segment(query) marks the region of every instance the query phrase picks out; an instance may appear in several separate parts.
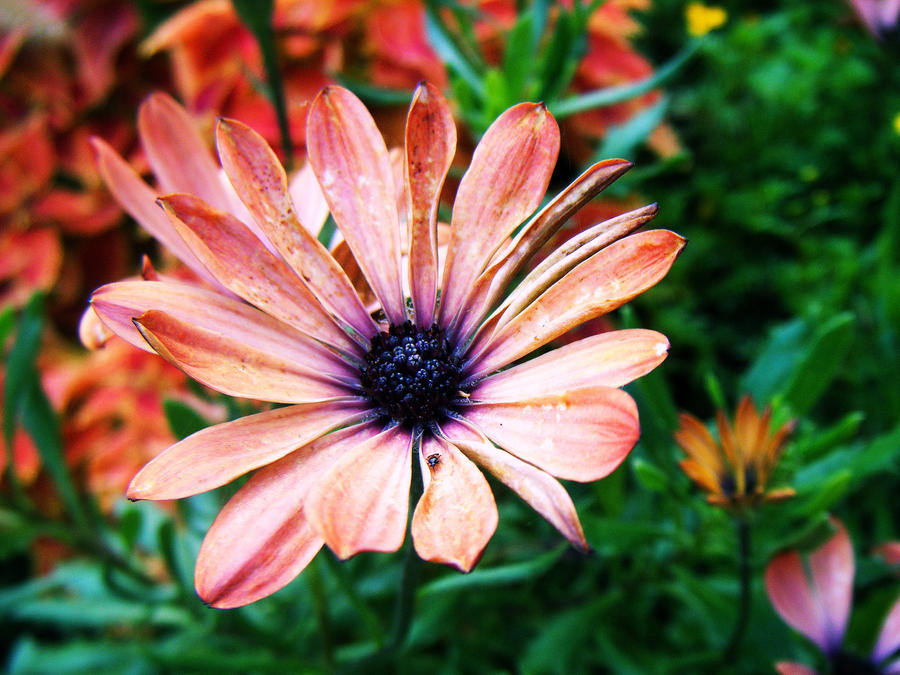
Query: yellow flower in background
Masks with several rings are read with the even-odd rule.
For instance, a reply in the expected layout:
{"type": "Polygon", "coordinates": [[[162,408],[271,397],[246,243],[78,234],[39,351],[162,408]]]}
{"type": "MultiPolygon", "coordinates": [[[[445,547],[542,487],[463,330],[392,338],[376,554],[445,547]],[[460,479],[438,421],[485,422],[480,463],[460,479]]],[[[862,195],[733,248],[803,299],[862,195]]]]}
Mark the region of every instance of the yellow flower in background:
{"type": "Polygon", "coordinates": [[[700,37],[719,27],[725,23],[727,19],[727,12],[722,8],[718,6],[708,6],[698,2],[692,2],[687,5],[685,12],[688,33],[693,36],[700,37]]]}
{"type": "Polygon", "coordinates": [[[739,402],[733,425],[720,410],[717,415],[718,442],[701,421],[685,412],[680,415],[680,427],[675,433],[675,441],[689,456],[680,462],[680,466],[691,479],[706,492],[708,502],[716,505],[741,508],[762,502],[783,500],[794,496],[795,491],[789,487],[767,491],[767,483],[780,458],[785,443],[794,426],[793,421],[786,423],[773,433],[771,429],[771,410],[767,407],[760,417],[749,395],[739,402]]]}

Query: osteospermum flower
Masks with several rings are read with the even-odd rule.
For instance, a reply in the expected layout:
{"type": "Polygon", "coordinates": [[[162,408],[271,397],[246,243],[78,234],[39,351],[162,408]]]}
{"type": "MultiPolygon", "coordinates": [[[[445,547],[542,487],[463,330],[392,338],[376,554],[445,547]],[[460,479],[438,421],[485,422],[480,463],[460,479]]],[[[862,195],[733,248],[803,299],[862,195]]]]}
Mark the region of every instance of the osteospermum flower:
{"type": "Polygon", "coordinates": [[[254,226],[189,194],[173,194],[159,200],[184,245],[224,290],[164,280],[119,282],[96,290],[91,305],[109,328],[136,345],[149,346],[197,380],[226,394],[290,405],[205,429],[172,446],[141,470],[128,488],[129,498],[175,499],[210,490],[257,469],[220,512],[200,548],[195,579],[199,596],[218,608],[242,605],[274,592],[298,574],[325,543],[342,559],[363,551],[395,551],[405,540],[413,466],[421,472],[424,491],[412,517],[412,539],[419,556],[467,571],[474,566],[498,523],[496,504],[480,466],[510,487],[581,550],[588,547],[571,500],[556,478],[590,482],[609,474],[623,461],[640,434],[636,405],[619,387],[657,366],[666,356],[667,338],[649,330],[623,330],[593,336],[501,371],[577,325],[616,308],[662,279],[685,243],[679,235],[661,229],[625,236],[655,215],[655,206],[638,209],[585,230],[542,261],[504,298],[508,285],[567,218],[631,165],[621,159],[597,163],[534,215],[549,183],[559,148],[558,126],[542,104],[522,103],[508,110],[485,133],[457,190],[445,263],[441,275],[435,250],[438,199],[455,151],[456,134],[449,108],[436,88],[420,85],[408,113],[404,159],[405,223],[399,218],[388,151],[370,115],[356,97],[340,87],[327,87],[311,104],[307,124],[308,158],[333,216],[380,307],[374,316],[365,306],[341,266],[301,223],[288,192],[286,174],[264,139],[240,123],[222,119],[216,132],[220,162],[254,226]],[[400,256],[400,227],[407,228],[409,255],[400,256]]]}
{"type": "MultiPolygon", "coordinates": [[[[824,545],[809,555],[806,562],[797,551],[784,552],[774,558],[766,569],[765,580],[769,599],[782,619],[817,645],[825,655],[829,672],[838,675],[884,675],[900,673],[900,599],[894,603],[884,620],[872,651],[866,658],[845,650],[843,642],[851,608],[855,565],[852,545],[845,528],[838,520],[832,520],[837,531],[824,545]]],[[[816,671],[800,663],[781,662],[776,665],[781,675],[816,675],[816,671]]]]}
{"type": "Polygon", "coordinates": [[[767,407],[760,417],[750,396],[745,396],[739,403],[733,426],[722,411],[717,412],[718,442],[702,422],[691,414],[683,413],[679,416],[680,427],[675,433],[675,440],[688,456],[679,463],[685,473],[705,492],[709,503],[722,506],[735,507],[751,506],[761,502],[784,500],[795,495],[792,488],[767,489],[771,474],[779,460],[785,443],[794,426],[794,422],[788,422],[773,432],[771,428],[771,410],[767,407]]]}

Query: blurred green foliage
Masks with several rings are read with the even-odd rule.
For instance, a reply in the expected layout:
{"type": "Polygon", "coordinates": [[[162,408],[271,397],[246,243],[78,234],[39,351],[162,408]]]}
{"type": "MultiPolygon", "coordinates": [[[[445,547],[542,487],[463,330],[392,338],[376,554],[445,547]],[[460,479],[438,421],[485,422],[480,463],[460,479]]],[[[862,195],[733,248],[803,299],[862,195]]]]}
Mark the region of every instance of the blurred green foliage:
{"type": "MultiPolygon", "coordinates": [[[[594,552],[586,557],[561,544],[560,534],[495,481],[501,523],[476,571],[464,576],[434,564],[424,566],[412,628],[391,667],[409,673],[770,673],[775,660],[800,660],[816,666],[816,651],[775,616],[762,587],[762,570],[772,554],[786,547],[812,548],[829,535],[828,511],[842,517],[854,537],[859,573],[849,643],[865,650],[899,587],[889,570],[866,553],[877,543],[900,538],[895,502],[900,468],[900,259],[900,136],[891,123],[900,110],[898,44],[875,42],[855,24],[843,2],[729,4],[729,23],[703,41],[692,61],[670,79],[663,102],[617,129],[603,149],[638,159],[638,167],[611,191],[614,196],[636,191],[661,204],[656,225],[673,228],[691,242],[667,279],[616,317],[623,326],[646,326],[667,334],[673,346],[665,366],[629,387],[640,406],[643,438],[620,470],[593,485],[568,484],[594,552]],[[735,521],[727,512],[707,505],[676,465],[682,455],[671,439],[681,409],[709,418],[716,407],[732,406],[744,392],[774,406],[776,420],[798,419],[797,429],[773,483],[796,487],[797,498],[753,512],[749,624],[737,651],[722,662],[740,597],[735,521]],[[684,151],[670,160],[653,160],[641,144],[662,113],[678,133],[684,151]]],[[[366,554],[341,563],[326,550],[286,589],[249,607],[224,612],[205,608],[193,592],[192,567],[201,539],[233,485],[159,509],[155,504],[121,502],[112,521],[98,517],[89,496],[77,492],[60,461],[57,425],[41,391],[34,364],[42,310],[39,297],[23,311],[0,313],[0,343],[6,346],[4,434],[19,423],[32,435],[67,507],[62,520],[49,520],[29,507],[27,495],[5,492],[0,507],[0,630],[9,649],[7,669],[10,673],[354,672],[385,644],[401,574],[401,556],[366,554]],[[21,578],[29,544],[46,535],[63,539],[77,555],[43,578],[21,578]]],[[[431,20],[430,36],[455,72],[453,92],[475,134],[510,102],[567,77],[566,49],[578,53],[566,19],[542,42],[547,3],[535,2],[512,31],[501,70],[482,69],[460,41],[431,20]]],[[[681,1],[659,0],[643,16],[645,53],[661,64],[685,47],[681,1]]],[[[206,424],[202,416],[172,400],[165,405],[172,427],[182,437],[206,424]]]]}

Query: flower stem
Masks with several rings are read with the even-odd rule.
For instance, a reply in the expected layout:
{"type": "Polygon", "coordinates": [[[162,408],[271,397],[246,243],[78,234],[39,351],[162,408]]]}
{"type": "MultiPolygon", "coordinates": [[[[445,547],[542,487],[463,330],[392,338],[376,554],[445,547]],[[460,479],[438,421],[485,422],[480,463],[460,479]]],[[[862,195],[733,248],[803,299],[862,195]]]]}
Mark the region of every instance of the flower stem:
{"type": "Polygon", "coordinates": [[[750,573],[751,532],[749,521],[743,516],[738,516],[736,520],[737,526],[738,544],[739,548],[738,553],[740,588],[740,595],[737,621],[723,655],[723,660],[730,662],[738,650],[747,626],[751,604],[750,573]]]}

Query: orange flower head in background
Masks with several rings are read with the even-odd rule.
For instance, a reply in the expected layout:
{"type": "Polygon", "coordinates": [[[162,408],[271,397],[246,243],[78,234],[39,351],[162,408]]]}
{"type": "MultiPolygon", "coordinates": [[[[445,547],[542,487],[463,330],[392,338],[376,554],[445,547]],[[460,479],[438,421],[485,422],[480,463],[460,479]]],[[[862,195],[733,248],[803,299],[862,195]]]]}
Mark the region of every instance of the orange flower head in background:
{"type": "Polygon", "coordinates": [[[695,483],[706,492],[709,503],[721,506],[741,508],[755,505],[762,502],[783,500],[794,496],[795,490],[788,488],[767,490],[770,477],[781,456],[786,441],[794,426],[794,422],[788,422],[773,432],[771,425],[771,409],[767,408],[760,417],[749,395],[745,396],[739,404],[733,425],[721,410],[717,413],[718,441],[700,420],[687,413],[680,414],[680,427],[675,433],[675,440],[688,456],[680,462],[680,466],[695,483]]]}
{"type": "MultiPolygon", "coordinates": [[[[766,590],[771,603],[783,620],[818,646],[824,654],[830,667],[828,672],[837,674],[872,675],[895,675],[900,672],[900,599],[896,600],[888,611],[869,656],[863,657],[846,650],[843,645],[852,603],[855,564],[852,544],[845,528],[838,520],[832,519],[837,532],[823,545],[805,557],[796,551],[786,551],[776,556],[768,565],[765,575],[766,590]]],[[[816,671],[800,663],[780,662],[775,667],[781,675],[816,675],[816,671]]]]}
{"type": "MultiPolygon", "coordinates": [[[[684,238],[666,230],[631,233],[656,213],[652,205],[590,227],[543,260],[507,294],[510,283],[562,223],[631,166],[625,160],[600,161],[534,214],[548,187],[559,149],[559,127],[543,105],[523,102],[504,112],[485,133],[457,190],[443,268],[437,258],[437,203],[456,148],[456,131],[448,105],[437,89],[424,83],[416,90],[408,114],[398,181],[383,139],[364,105],[343,87],[325,87],[310,105],[306,134],[309,163],[336,224],[378,304],[374,313],[364,304],[344,269],[300,220],[284,170],[263,138],[238,121],[221,120],[216,143],[230,192],[240,199],[239,217],[190,194],[171,194],[159,199],[176,240],[219,287],[163,279],[117,282],[94,291],[91,307],[110,330],[136,345],[151,348],[200,382],[229,395],[289,405],[199,431],[165,451],[135,476],[127,492],[131,499],[177,499],[213,489],[256,470],[217,516],[198,553],[195,581],[199,596],[216,607],[240,606],[270,594],[294,578],[325,543],[342,559],[363,551],[396,551],[405,539],[413,468],[421,473],[424,490],[412,516],[412,539],[419,556],[468,571],[475,565],[498,523],[496,503],[481,468],[509,486],[579,549],[588,549],[573,503],[557,478],[586,482],[605,477],[623,461],[640,435],[636,404],[620,387],[656,367],[666,356],[668,341],[659,333],[635,328],[595,335],[521,363],[517,362],[579,324],[611,311],[652,286],[665,275],[684,246],[684,238]],[[401,228],[405,229],[409,253],[401,254],[401,228]]],[[[153,169],[174,176],[193,160],[182,149],[153,169]]],[[[120,199],[146,196],[147,186],[119,176],[120,199]]],[[[192,176],[213,193],[224,185],[215,170],[192,176]]],[[[171,125],[160,127],[156,138],[183,148],[171,125]]]]}

